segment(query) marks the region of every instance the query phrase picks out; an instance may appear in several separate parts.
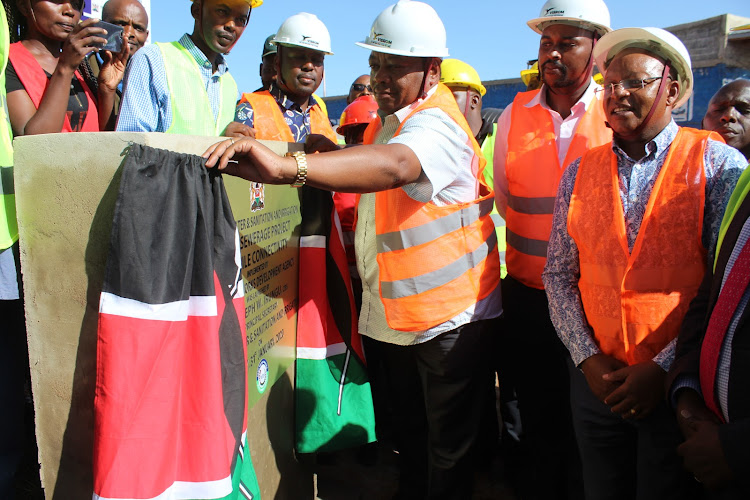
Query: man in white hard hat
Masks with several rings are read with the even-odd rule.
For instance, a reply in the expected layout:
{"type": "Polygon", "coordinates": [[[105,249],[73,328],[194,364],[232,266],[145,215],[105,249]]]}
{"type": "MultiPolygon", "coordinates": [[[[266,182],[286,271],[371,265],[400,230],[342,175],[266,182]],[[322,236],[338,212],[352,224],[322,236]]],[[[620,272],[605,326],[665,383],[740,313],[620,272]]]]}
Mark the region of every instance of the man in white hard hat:
{"type": "Polygon", "coordinates": [[[684,469],[675,451],[681,439],[677,424],[665,400],[665,375],[673,361],[677,334],[690,301],[694,298],[708,265],[713,262],[722,215],[737,181],[747,163],[738,151],[724,144],[718,134],[676,126],[671,113],[689,100],[693,85],[690,57],[683,43],[671,33],[657,28],[624,28],[603,36],[593,51],[598,66],[606,72],[601,93],[607,121],[614,134],[613,142],[591,149],[569,166],[562,177],[556,202],[547,263],[543,277],[553,323],[578,369],[571,373],[571,398],[576,434],[583,464],[585,492],[588,499],[626,498],[691,499],[697,484],[684,469]]]}
{"type": "Polygon", "coordinates": [[[371,339],[386,367],[395,416],[394,427],[401,466],[399,498],[471,498],[473,467],[470,459],[483,407],[485,360],[484,321],[500,315],[499,263],[494,226],[490,217],[492,194],[480,180],[483,162],[480,150],[450,91],[440,83],[440,60],[448,55],[444,25],[433,8],[422,2],[402,0],[381,12],[364,42],[357,44],[370,50],[371,81],[381,117],[368,128],[363,146],[312,155],[280,158],[254,140],[224,141],[209,149],[207,165],[254,180],[277,184],[308,185],[329,190],[361,193],[355,237],[358,270],[364,284],[359,331],[371,339]],[[232,157],[240,163],[227,163],[232,157]]]}
{"type": "Polygon", "coordinates": [[[520,486],[524,497],[545,499],[564,498],[579,499],[581,495],[581,474],[570,413],[568,371],[569,356],[549,319],[548,304],[541,277],[546,258],[553,206],[559,180],[565,167],[587,150],[611,140],[611,131],[606,127],[600,100],[595,93],[593,49],[598,39],[610,30],[610,14],[603,0],[549,0],[543,6],[538,17],[527,22],[530,28],[541,35],[538,52],[538,66],[542,87],[537,90],[519,93],[499,118],[494,155],[494,179],[498,211],[506,221],[507,241],[506,257],[507,275],[503,282],[506,330],[502,332],[499,352],[501,373],[514,381],[523,425],[520,437],[520,486]]]}
{"type": "Polygon", "coordinates": [[[325,25],[315,15],[302,12],[289,17],[281,24],[272,43],[277,47],[274,65],[276,76],[269,84],[268,90],[243,94],[237,106],[235,120],[256,130],[258,139],[292,142],[304,142],[309,134],[321,134],[334,141],[336,136],[327,117],[313,94],[321,84],[324,76],[324,60],[326,55],[332,55],[330,35],[325,25]]]}
{"type": "Polygon", "coordinates": [[[229,71],[224,57],[235,45],[247,26],[252,9],[261,5],[263,0],[192,0],[191,13],[194,20],[193,34],[184,34],[179,41],[168,43],[155,43],[138,51],[130,62],[125,76],[122,102],[116,130],[136,132],[162,132],[195,135],[252,135],[252,128],[233,122],[235,104],[238,94],[237,86],[229,71]]]}

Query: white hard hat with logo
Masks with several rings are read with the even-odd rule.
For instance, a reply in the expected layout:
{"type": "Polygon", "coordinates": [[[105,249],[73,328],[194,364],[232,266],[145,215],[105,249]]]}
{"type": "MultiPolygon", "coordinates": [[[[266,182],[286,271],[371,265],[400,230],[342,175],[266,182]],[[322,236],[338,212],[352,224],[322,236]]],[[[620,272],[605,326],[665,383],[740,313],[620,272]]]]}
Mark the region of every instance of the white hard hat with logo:
{"type": "Polygon", "coordinates": [[[693,76],[689,52],[680,39],[668,31],[658,28],[648,27],[650,28],[624,28],[616,30],[602,37],[594,47],[594,57],[599,68],[605,71],[611,61],[618,53],[630,48],[640,48],[669,62],[671,67],[675,68],[680,85],[680,94],[675,104],[674,109],[680,108],[689,98],[693,89],[693,76]]]}
{"type": "Polygon", "coordinates": [[[310,49],[322,52],[329,55],[333,55],[331,48],[331,41],[329,32],[325,24],[313,14],[303,12],[294,15],[286,19],[279,28],[274,38],[273,43],[285,46],[296,46],[310,49]]]}
{"type": "Polygon", "coordinates": [[[528,26],[540,35],[547,25],[556,24],[568,24],[596,32],[601,36],[611,31],[610,22],[610,13],[605,3],[601,0],[548,0],[543,6],[538,17],[527,22],[528,26]]]}
{"type": "Polygon", "coordinates": [[[445,28],[436,11],[429,5],[423,2],[408,0],[400,0],[395,4],[390,6],[380,13],[372,25],[370,32],[365,41],[355,43],[359,46],[376,52],[413,57],[434,57],[443,58],[449,55],[446,45],[446,33],[445,28]]]}

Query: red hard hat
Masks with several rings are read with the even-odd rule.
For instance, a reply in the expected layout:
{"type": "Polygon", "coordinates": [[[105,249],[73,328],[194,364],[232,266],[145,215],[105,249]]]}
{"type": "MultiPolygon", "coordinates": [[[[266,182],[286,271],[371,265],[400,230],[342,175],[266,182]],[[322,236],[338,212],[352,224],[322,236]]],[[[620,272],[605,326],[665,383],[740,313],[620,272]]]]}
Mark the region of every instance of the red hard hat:
{"type": "Polygon", "coordinates": [[[344,135],[344,129],[348,126],[362,124],[368,124],[377,118],[378,105],[372,95],[364,95],[359,97],[346,107],[341,116],[340,123],[336,131],[340,134],[344,135]]]}

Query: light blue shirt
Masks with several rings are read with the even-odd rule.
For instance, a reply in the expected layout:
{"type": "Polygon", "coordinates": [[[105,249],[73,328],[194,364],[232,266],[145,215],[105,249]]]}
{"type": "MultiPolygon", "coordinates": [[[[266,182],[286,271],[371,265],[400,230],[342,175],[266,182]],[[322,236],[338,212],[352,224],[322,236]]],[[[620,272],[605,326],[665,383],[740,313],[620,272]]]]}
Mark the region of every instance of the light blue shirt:
{"type": "MultiPolygon", "coordinates": [[[[573,362],[578,365],[591,356],[600,352],[587,321],[582,306],[578,284],[580,269],[577,246],[567,230],[568,210],[580,163],[580,158],[570,164],[562,176],[556,199],[546,265],[542,276],[549,302],[550,316],[560,338],[570,352],[573,362]]],[[[631,252],[637,237],[653,187],[668,155],[670,147],[679,129],[675,122],[671,121],[669,125],[646,145],[644,157],[637,161],[632,159],[613,141],[612,146],[617,162],[620,197],[623,207],[628,245],[631,252]]],[[[702,242],[708,256],[707,265],[712,265],[719,229],[725,208],[740,176],[747,165],[747,161],[737,150],[717,141],[709,140],[704,155],[704,166],[706,181],[702,242]]],[[[654,359],[666,372],[674,360],[676,340],[672,340],[654,359]]]]}
{"type": "MultiPolygon", "coordinates": [[[[172,112],[170,96],[162,52],[157,45],[153,44],[139,50],[133,57],[128,67],[124,80],[124,91],[116,130],[127,132],[166,132],[172,124],[172,112]]],[[[217,71],[213,72],[212,65],[205,55],[193,42],[187,33],[178,41],[193,57],[197,62],[215,119],[217,119],[221,102],[221,86],[220,77],[229,71],[222,54],[217,55],[217,71]]]]}

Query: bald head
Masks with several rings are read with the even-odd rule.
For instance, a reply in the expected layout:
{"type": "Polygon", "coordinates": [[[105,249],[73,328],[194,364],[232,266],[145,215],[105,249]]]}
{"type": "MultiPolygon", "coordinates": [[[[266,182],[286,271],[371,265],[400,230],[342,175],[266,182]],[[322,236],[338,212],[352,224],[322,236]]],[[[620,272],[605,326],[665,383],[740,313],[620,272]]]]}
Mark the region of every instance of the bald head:
{"type": "Polygon", "coordinates": [[[102,11],[102,20],[123,27],[124,34],[130,46],[130,54],[131,56],[144,45],[149,36],[148,23],[149,21],[147,12],[141,3],[137,0],[108,0],[104,5],[102,11]]]}
{"type": "Polygon", "coordinates": [[[710,100],[707,112],[703,120],[703,129],[715,131],[723,137],[727,144],[739,150],[746,158],[750,158],[750,80],[740,79],[729,83],[721,88],[710,100]]]}
{"type": "Polygon", "coordinates": [[[351,85],[349,94],[347,97],[347,104],[351,104],[354,100],[361,96],[366,95],[372,95],[372,89],[370,86],[370,75],[361,75],[351,85]]]}

